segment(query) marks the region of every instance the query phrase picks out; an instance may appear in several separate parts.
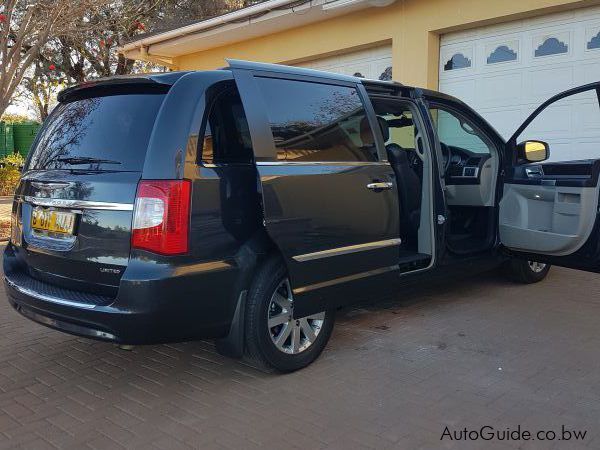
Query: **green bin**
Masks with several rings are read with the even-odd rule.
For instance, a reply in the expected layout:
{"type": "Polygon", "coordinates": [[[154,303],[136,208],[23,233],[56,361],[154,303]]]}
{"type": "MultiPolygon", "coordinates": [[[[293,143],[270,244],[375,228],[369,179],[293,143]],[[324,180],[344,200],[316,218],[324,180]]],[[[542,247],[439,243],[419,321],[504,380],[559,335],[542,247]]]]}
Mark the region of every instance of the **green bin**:
{"type": "Polygon", "coordinates": [[[13,125],[14,145],[14,151],[20,153],[23,157],[27,156],[35,138],[40,128],[40,124],[33,122],[31,123],[21,123],[13,125]]]}
{"type": "Polygon", "coordinates": [[[14,128],[12,124],[7,124],[3,122],[0,122],[0,158],[5,156],[14,152],[14,128]]]}

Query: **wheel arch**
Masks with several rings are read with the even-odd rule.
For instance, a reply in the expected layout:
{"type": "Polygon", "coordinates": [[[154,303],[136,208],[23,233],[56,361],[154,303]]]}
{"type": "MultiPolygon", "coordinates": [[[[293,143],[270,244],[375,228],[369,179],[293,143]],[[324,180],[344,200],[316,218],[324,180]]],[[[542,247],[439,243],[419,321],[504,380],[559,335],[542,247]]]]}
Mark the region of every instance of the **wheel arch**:
{"type": "Polygon", "coordinates": [[[244,353],[245,304],[247,295],[250,289],[257,270],[264,262],[275,255],[279,256],[284,263],[280,249],[269,235],[264,225],[241,247],[236,256],[237,261],[240,268],[239,287],[235,291],[237,296],[232,300],[236,303],[228,333],[227,335],[216,340],[216,346],[217,350],[220,354],[234,358],[241,358],[244,353]]]}

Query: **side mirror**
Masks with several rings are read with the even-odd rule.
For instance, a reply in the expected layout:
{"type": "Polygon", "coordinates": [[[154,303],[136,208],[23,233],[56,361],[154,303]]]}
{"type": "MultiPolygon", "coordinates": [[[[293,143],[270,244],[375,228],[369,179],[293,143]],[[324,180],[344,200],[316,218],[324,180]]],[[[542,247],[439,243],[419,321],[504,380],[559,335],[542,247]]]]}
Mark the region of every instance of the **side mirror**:
{"type": "Polygon", "coordinates": [[[518,144],[517,148],[518,156],[519,160],[524,160],[528,162],[540,162],[544,161],[548,159],[550,155],[550,151],[549,146],[546,142],[540,141],[530,140],[518,144]]]}

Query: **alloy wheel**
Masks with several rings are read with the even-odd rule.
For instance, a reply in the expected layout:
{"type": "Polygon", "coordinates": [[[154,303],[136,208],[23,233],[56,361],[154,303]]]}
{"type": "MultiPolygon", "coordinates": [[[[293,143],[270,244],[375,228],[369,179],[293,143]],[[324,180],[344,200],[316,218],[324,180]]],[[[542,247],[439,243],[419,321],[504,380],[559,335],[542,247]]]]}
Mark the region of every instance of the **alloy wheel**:
{"type": "Polygon", "coordinates": [[[272,295],[268,309],[268,323],[269,333],[272,341],[278,350],[287,354],[298,354],[308,349],[316,340],[322,328],[325,318],[325,312],[318,313],[304,318],[296,319],[293,316],[293,312],[294,302],[292,290],[288,279],[286,277],[278,286],[272,295]]]}
{"type": "Polygon", "coordinates": [[[534,273],[538,273],[542,272],[546,267],[546,264],[533,261],[528,261],[528,264],[531,269],[534,273]]]}

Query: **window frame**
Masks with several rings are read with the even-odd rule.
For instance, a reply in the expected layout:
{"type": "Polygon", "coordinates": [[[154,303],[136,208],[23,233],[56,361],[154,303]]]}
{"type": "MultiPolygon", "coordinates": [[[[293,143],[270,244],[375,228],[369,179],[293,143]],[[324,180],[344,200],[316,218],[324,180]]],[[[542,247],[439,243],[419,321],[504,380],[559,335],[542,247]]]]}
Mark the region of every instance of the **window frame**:
{"type": "Polygon", "coordinates": [[[443,157],[440,143],[441,143],[435,123],[431,114],[431,109],[438,108],[459,116],[461,116],[469,121],[473,128],[486,138],[484,142],[492,148],[495,153],[490,155],[499,159],[499,167],[502,167],[504,154],[505,142],[491,126],[478,114],[466,105],[457,102],[435,97],[426,97],[427,119],[435,137],[436,142],[435,146],[438,160],[440,173],[444,173],[443,162],[443,157]]]}
{"type": "Polygon", "coordinates": [[[254,119],[263,120],[266,127],[272,148],[271,156],[267,160],[259,159],[255,164],[270,165],[335,165],[339,166],[378,165],[388,162],[383,141],[383,137],[375,116],[374,110],[364,85],[360,83],[316,76],[312,76],[256,70],[251,73],[253,87],[255,91],[253,97],[261,101],[255,106],[263,110],[259,112],[253,110],[252,114],[257,114],[254,119]],[[365,111],[374,139],[377,152],[377,161],[305,161],[283,160],[277,159],[277,150],[270,123],[266,104],[257,82],[257,78],[277,79],[294,82],[311,83],[329,86],[337,86],[355,89],[365,111]]]}
{"type": "Polygon", "coordinates": [[[227,80],[222,89],[215,93],[207,100],[198,137],[196,152],[196,165],[209,168],[216,167],[241,166],[249,166],[255,164],[254,148],[248,115],[239,89],[234,79],[227,80]],[[213,162],[205,161],[203,156],[206,131],[209,124],[209,118],[212,113],[217,102],[221,97],[231,90],[236,90],[240,99],[240,104],[244,110],[248,127],[248,133],[252,143],[252,159],[248,162],[214,162],[214,150],[213,153],[213,162]]]}

